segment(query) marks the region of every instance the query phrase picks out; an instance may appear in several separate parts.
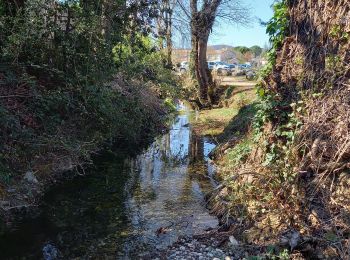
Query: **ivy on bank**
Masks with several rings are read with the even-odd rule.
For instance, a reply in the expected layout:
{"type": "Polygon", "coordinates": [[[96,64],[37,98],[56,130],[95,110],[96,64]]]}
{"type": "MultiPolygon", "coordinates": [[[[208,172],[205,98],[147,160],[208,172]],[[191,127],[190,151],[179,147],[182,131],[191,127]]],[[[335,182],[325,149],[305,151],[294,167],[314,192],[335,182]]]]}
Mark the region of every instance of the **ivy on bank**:
{"type": "MultiPolygon", "coordinates": [[[[286,151],[288,153],[288,147],[293,143],[297,129],[301,126],[301,122],[297,119],[296,114],[300,111],[300,107],[290,104],[282,99],[279,94],[273,92],[261,83],[273,72],[273,69],[276,64],[277,52],[281,46],[288,32],[289,20],[288,15],[287,0],[283,0],[275,3],[273,7],[274,14],[270,21],[267,24],[267,32],[270,36],[270,40],[272,47],[267,54],[268,63],[260,72],[260,85],[258,88],[257,92],[259,99],[258,108],[253,125],[254,131],[254,138],[256,142],[261,139],[263,132],[263,128],[266,123],[269,122],[278,127],[273,131],[276,138],[284,139],[284,144],[280,145],[275,143],[264,142],[266,153],[264,165],[266,166],[279,160],[284,157],[286,151]]],[[[299,102],[297,105],[301,105],[299,102]]]]}

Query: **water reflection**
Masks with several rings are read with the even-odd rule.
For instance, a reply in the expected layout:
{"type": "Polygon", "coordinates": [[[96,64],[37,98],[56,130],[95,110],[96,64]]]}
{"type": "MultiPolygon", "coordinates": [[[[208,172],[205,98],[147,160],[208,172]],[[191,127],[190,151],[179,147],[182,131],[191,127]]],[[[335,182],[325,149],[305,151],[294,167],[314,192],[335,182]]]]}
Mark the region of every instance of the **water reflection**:
{"type": "MultiPolygon", "coordinates": [[[[217,225],[217,219],[208,214],[203,201],[204,194],[212,188],[211,182],[207,179],[202,180],[201,176],[206,174],[206,157],[215,146],[208,141],[192,133],[189,120],[190,112],[185,110],[176,119],[169,133],[160,138],[144,153],[131,163],[132,176],[138,176],[138,180],[130,179],[128,187],[138,183],[137,188],[131,192],[127,201],[128,214],[131,218],[135,236],[131,237],[134,246],[136,240],[138,245],[146,245],[153,248],[161,248],[171,244],[181,235],[189,236],[201,232],[206,229],[217,225]],[[192,167],[198,169],[198,178],[189,172],[192,167]],[[156,232],[160,230],[164,232],[156,232]]],[[[136,249],[129,246],[131,241],[127,241],[125,249],[127,254],[131,254],[136,249]]]]}
{"type": "Polygon", "coordinates": [[[146,254],[153,249],[166,247],[176,240],[179,235],[190,236],[217,225],[217,219],[209,215],[204,204],[204,194],[213,187],[212,181],[206,177],[208,172],[208,154],[214,147],[210,140],[197,136],[191,131],[190,120],[192,112],[183,108],[180,114],[174,121],[169,133],[157,138],[153,144],[144,152],[134,159],[124,159],[108,158],[97,164],[97,169],[87,177],[77,179],[56,188],[47,195],[43,214],[35,220],[28,220],[18,227],[17,231],[8,233],[0,238],[1,257],[12,259],[24,258],[35,259],[41,258],[52,259],[59,256],[65,259],[69,258],[109,258],[134,259],[146,254]]]}

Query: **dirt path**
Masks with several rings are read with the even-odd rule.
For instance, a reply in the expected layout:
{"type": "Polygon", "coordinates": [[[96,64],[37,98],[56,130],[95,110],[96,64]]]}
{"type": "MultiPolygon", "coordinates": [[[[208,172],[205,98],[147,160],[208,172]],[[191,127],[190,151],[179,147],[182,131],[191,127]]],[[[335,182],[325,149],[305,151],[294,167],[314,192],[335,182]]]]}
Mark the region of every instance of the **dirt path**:
{"type": "Polygon", "coordinates": [[[245,77],[245,76],[234,77],[232,76],[228,76],[224,77],[220,77],[221,85],[224,86],[232,86],[247,87],[253,87],[258,83],[255,81],[248,81],[245,77]]]}

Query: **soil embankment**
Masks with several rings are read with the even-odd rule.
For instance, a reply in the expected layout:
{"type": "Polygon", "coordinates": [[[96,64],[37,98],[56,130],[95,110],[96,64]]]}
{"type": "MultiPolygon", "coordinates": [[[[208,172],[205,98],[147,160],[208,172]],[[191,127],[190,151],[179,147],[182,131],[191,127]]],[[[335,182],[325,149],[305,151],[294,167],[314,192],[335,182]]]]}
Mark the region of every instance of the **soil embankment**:
{"type": "Polygon", "coordinates": [[[213,155],[218,166],[218,176],[223,181],[212,197],[213,211],[224,220],[232,233],[240,241],[261,249],[260,254],[266,257],[269,251],[282,253],[281,249],[288,249],[288,258],[315,259],[349,259],[349,210],[348,189],[350,181],[349,168],[349,130],[350,42],[350,3],[346,1],[301,1],[295,0],[279,4],[273,26],[282,21],[286,27],[276,38],[275,52],[271,52],[271,57],[276,56],[276,60],[270,64],[272,71],[262,80],[258,93],[260,97],[255,106],[243,107],[238,114],[233,117],[230,123],[222,126],[210,116],[204,116],[215,131],[205,131],[209,134],[219,133],[220,144],[213,155]],[[254,120],[250,121],[250,127],[242,129],[242,118],[238,115],[243,115],[254,107],[254,120]],[[223,137],[222,132],[230,133],[223,137]]]}
{"type": "MultiPolygon", "coordinates": [[[[130,154],[140,150],[134,148],[149,144],[155,136],[166,129],[165,121],[167,117],[168,109],[163,104],[163,100],[159,99],[157,93],[150,88],[142,87],[142,82],[125,80],[119,75],[110,83],[106,93],[94,94],[82,89],[80,94],[91,101],[106,102],[102,104],[90,104],[85,110],[93,109],[79,114],[80,108],[72,107],[70,113],[64,112],[65,120],[56,124],[49,121],[40,121],[37,114],[41,113],[45,106],[41,104],[33,109],[31,102],[35,103],[48,93],[44,90],[38,93],[26,82],[22,82],[21,87],[33,96],[31,101],[22,102],[28,98],[11,94],[7,99],[0,99],[0,104],[9,111],[7,117],[18,121],[15,125],[7,124],[2,125],[1,132],[12,131],[12,135],[6,135],[1,144],[7,152],[3,154],[1,167],[7,167],[0,170],[0,214],[4,224],[9,225],[18,218],[26,218],[28,213],[36,215],[43,194],[58,182],[70,180],[76,176],[85,175],[88,168],[93,165],[93,160],[101,151],[110,150],[123,154],[130,154]],[[25,118],[32,117],[33,124],[29,125],[25,118]],[[99,119],[93,118],[99,114],[99,119]],[[50,130],[49,125],[55,127],[50,130]],[[20,153],[21,149],[26,153],[20,153]]],[[[20,91],[16,88],[11,89],[4,86],[2,90],[8,96],[10,91],[20,91]]],[[[79,103],[79,97],[74,97],[73,93],[64,93],[72,96],[70,102],[79,103]]],[[[55,111],[48,111],[52,117],[61,116],[55,111]]],[[[4,80],[9,70],[0,75],[4,80]]]]}

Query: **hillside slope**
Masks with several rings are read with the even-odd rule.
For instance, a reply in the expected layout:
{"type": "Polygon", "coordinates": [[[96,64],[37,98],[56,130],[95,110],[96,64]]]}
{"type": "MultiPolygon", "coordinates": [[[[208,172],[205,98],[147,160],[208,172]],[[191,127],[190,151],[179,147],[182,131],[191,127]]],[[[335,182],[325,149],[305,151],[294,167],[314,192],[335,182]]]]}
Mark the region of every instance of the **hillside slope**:
{"type": "Polygon", "coordinates": [[[212,202],[213,211],[222,217],[224,223],[229,224],[230,228],[241,241],[263,247],[272,246],[285,247],[306,259],[349,259],[350,211],[349,191],[350,181],[350,123],[349,119],[350,101],[350,2],[345,0],[334,1],[300,0],[290,0],[275,4],[275,16],[267,26],[274,46],[269,55],[270,63],[264,72],[258,92],[260,99],[257,112],[250,131],[238,140],[233,128],[231,140],[221,146],[216,155],[222,183],[213,195],[212,202]]]}

